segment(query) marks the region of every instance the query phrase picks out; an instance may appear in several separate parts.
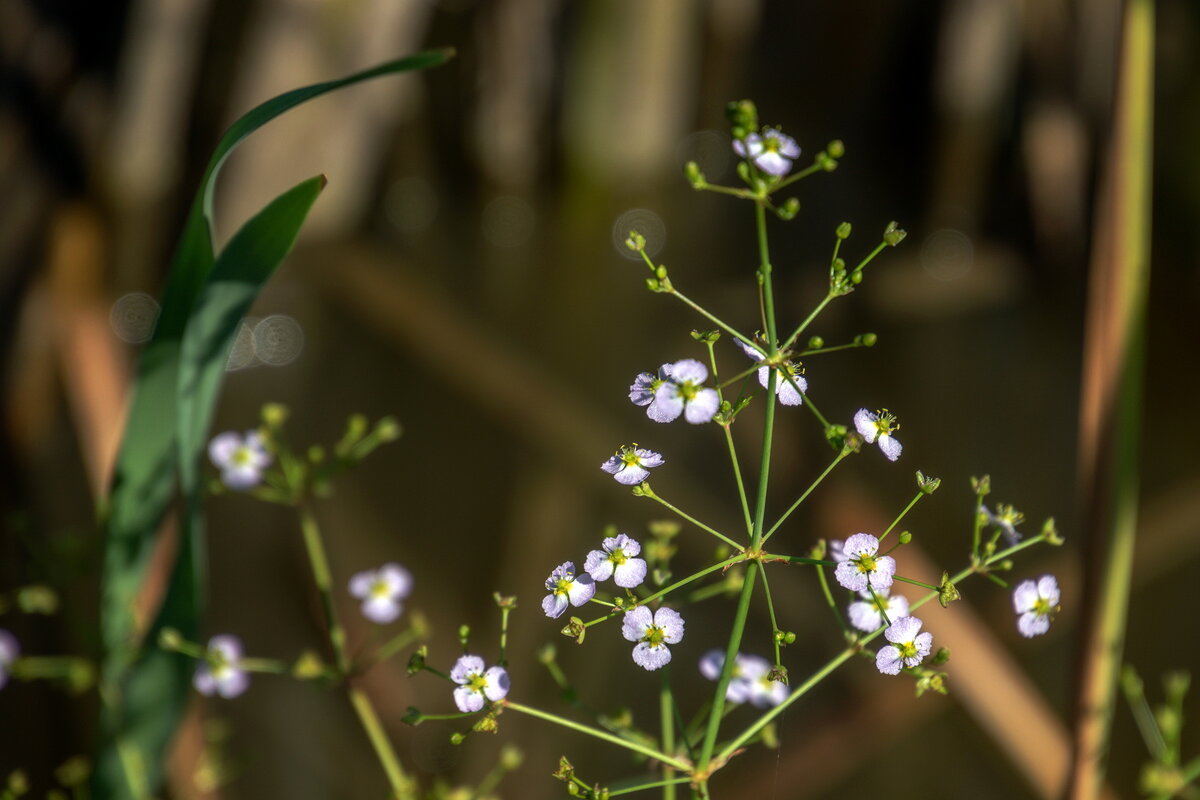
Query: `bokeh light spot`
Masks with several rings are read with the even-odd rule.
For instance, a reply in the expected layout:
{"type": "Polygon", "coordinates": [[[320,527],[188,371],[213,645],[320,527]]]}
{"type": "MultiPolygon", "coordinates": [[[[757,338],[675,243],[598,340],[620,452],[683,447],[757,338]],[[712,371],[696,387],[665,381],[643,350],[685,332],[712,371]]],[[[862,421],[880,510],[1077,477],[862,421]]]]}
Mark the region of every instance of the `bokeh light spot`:
{"type": "Polygon", "coordinates": [[[300,324],[292,318],[285,315],[272,315],[263,319],[254,326],[253,341],[254,354],[265,364],[272,366],[281,366],[291,363],[300,355],[304,344],[304,335],[300,324]]]}
{"type": "Polygon", "coordinates": [[[965,276],[973,268],[974,258],[974,250],[972,240],[961,231],[953,229],[940,229],[929,234],[922,245],[920,255],[921,266],[935,279],[946,282],[957,280],[965,276]]]}
{"type": "Polygon", "coordinates": [[[116,336],[123,341],[136,344],[149,341],[153,335],[160,311],[159,303],[147,293],[133,292],[120,297],[113,305],[110,312],[110,324],[116,336]]]}
{"type": "Polygon", "coordinates": [[[659,215],[647,209],[635,208],[624,212],[615,219],[612,231],[613,246],[622,256],[630,260],[640,261],[641,257],[638,253],[630,250],[625,244],[631,230],[636,230],[646,238],[645,252],[652,257],[658,254],[665,245],[667,236],[665,224],[659,215]]]}

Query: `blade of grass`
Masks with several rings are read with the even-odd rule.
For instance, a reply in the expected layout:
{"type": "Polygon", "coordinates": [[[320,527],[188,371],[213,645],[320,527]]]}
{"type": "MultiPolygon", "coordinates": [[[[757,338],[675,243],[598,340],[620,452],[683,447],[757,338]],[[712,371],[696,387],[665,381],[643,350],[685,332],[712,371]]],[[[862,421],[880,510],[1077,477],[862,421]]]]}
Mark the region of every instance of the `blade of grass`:
{"type": "MultiPolygon", "coordinates": [[[[240,322],[215,299],[195,335],[191,356],[207,359],[208,366],[181,367],[182,350],[196,307],[221,262],[214,253],[212,201],[215,180],[225,159],[242,140],[280,114],[319,95],[378,76],[437,66],[452,56],[451,50],[417,54],[339,79],[287,92],[256,107],[235,122],[218,143],[202,179],[170,267],[158,325],[139,362],[132,403],[108,498],[100,512],[106,540],[100,616],[105,657],[102,680],[101,751],[93,783],[100,796],[140,796],[153,790],[161,774],[161,754],[186,697],[187,683],[180,680],[185,665],[153,648],[142,657],[141,646],[145,631],[133,614],[137,594],[142,586],[158,530],[174,493],[177,466],[194,465],[220,381],[225,355],[218,345],[240,322]],[[132,728],[146,732],[143,752],[126,734],[132,728]],[[155,712],[152,703],[161,700],[166,686],[172,697],[155,712]],[[190,397],[185,414],[176,406],[181,393],[190,397]],[[188,392],[204,389],[204,403],[188,392]],[[180,433],[186,433],[187,449],[181,448],[180,433]]],[[[169,617],[185,636],[194,637],[199,627],[200,543],[194,508],[189,513],[160,624],[169,617]]],[[[279,240],[283,217],[294,220],[296,196],[315,190],[311,180],[277,199],[233,237],[237,239],[254,224],[254,244],[244,238],[236,252],[257,259],[258,237],[279,240]]],[[[260,273],[264,281],[275,265],[263,272],[261,264],[230,259],[224,280],[239,274],[254,285],[247,306],[262,284],[249,278],[260,273]]],[[[195,474],[185,476],[194,487],[195,474]]]]}
{"type": "Polygon", "coordinates": [[[1088,561],[1085,578],[1073,756],[1067,797],[1090,800],[1101,792],[1127,618],[1136,527],[1139,476],[1138,459],[1149,260],[1152,161],[1154,10],[1152,0],[1131,0],[1125,5],[1112,138],[1105,182],[1095,226],[1097,233],[1089,292],[1081,414],[1080,454],[1081,498],[1088,561]]]}

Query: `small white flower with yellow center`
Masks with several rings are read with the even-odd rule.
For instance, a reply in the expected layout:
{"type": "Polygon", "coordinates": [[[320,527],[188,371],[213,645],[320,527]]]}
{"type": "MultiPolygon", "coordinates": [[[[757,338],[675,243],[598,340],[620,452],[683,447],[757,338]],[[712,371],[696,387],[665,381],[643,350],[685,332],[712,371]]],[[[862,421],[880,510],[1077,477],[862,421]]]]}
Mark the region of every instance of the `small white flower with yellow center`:
{"type": "Polygon", "coordinates": [[[475,655],[464,655],[458,659],[450,672],[450,679],[459,686],[453,692],[456,705],[463,713],[476,712],[482,709],[486,701],[495,702],[504,698],[510,690],[510,680],[506,670],[498,666],[487,668],[483,659],[475,655]]]}
{"type": "Polygon", "coordinates": [[[564,562],[552,572],[545,582],[545,587],[550,593],[543,599],[542,606],[546,615],[551,618],[558,618],[564,613],[568,605],[579,606],[583,605],[592,599],[596,591],[595,582],[589,573],[576,574],[574,562],[564,562]]]}
{"type": "Polygon", "coordinates": [[[649,469],[662,465],[665,461],[662,455],[648,449],[637,447],[637,444],[622,446],[614,455],[601,464],[601,469],[612,475],[617,482],[626,485],[636,485],[641,483],[649,477],[649,469]]]}
{"type": "Polygon", "coordinates": [[[876,659],[876,667],[882,674],[896,675],[905,667],[909,668],[918,666],[924,658],[930,654],[932,646],[932,634],[928,632],[920,632],[923,623],[920,619],[912,616],[905,616],[896,620],[885,630],[884,635],[891,644],[885,646],[878,651],[876,659]]]}
{"type": "Polygon", "coordinates": [[[1019,632],[1028,639],[1047,632],[1054,614],[1059,610],[1060,592],[1056,579],[1051,575],[1044,575],[1035,582],[1031,580],[1024,581],[1015,588],[1013,594],[1014,610],[1019,615],[1017,623],[1019,632]]]}
{"type": "Polygon", "coordinates": [[[0,629],[0,689],[6,684],[9,676],[9,668],[20,654],[20,647],[16,638],[8,630],[0,629]]]}
{"type": "Polygon", "coordinates": [[[645,579],[648,568],[645,560],[637,557],[640,552],[640,543],[621,532],[618,536],[605,538],[602,543],[602,550],[594,550],[589,553],[585,561],[585,569],[597,583],[612,577],[618,586],[625,588],[633,588],[639,586],[645,579]]]}
{"type": "Polygon", "coordinates": [[[678,611],[662,606],[654,614],[646,606],[639,606],[625,613],[622,625],[622,635],[629,641],[636,643],[632,656],[635,663],[649,671],[656,670],[670,662],[671,654],[667,644],[674,644],[681,641],[684,633],[684,622],[678,611]]]}
{"type": "Polygon", "coordinates": [[[717,391],[703,386],[709,375],[707,367],[699,361],[692,359],[685,359],[672,363],[663,365],[660,372],[665,378],[655,389],[654,400],[647,408],[647,415],[656,422],[668,423],[676,419],[682,414],[689,423],[698,424],[709,422],[719,409],[720,401],[717,391]]]}
{"type": "Polygon", "coordinates": [[[902,446],[891,434],[900,427],[895,416],[884,409],[878,412],[874,413],[862,408],[854,415],[854,424],[859,434],[863,436],[867,443],[876,443],[889,460],[896,461],[902,453],[902,446]]]}
{"type": "Polygon", "coordinates": [[[1015,544],[1021,540],[1021,534],[1016,530],[1016,526],[1024,522],[1025,517],[1023,513],[1019,511],[1009,504],[998,504],[996,513],[992,513],[986,506],[981,508],[991,525],[1000,528],[1009,544],[1015,544]]]}
{"type": "Polygon", "coordinates": [[[221,472],[221,480],[228,488],[240,491],[252,488],[261,482],[263,472],[272,462],[272,456],[267,450],[260,434],[256,431],[247,431],[243,437],[234,431],[227,431],[213,438],[208,446],[208,453],[212,462],[221,472]]]}
{"type": "MultiPolygon", "coordinates": [[[[780,704],[788,695],[787,685],[780,681],[770,679],[771,664],[767,659],[754,655],[745,655],[740,653],[736,656],[725,698],[730,702],[741,703],[749,702],[756,707],[767,708],[780,704]]],[[[700,664],[700,671],[707,679],[715,681],[719,679],[724,661],[724,652],[715,649],[707,652],[702,658],[700,664]]]]}
{"type": "Polygon", "coordinates": [[[241,666],[243,650],[241,640],[232,635],[217,635],[210,640],[204,660],[198,666],[193,682],[196,689],[207,697],[216,694],[226,698],[232,698],[238,696],[248,688],[249,678],[247,673],[241,666]]]}
{"type": "Polygon", "coordinates": [[[349,593],[362,601],[361,611],[367,619],[380,624],[390,623],[401,615],[403,608],[402,600],[410,594],[413,582],[411,573],[397,563],[388,563],[376,570],[368,570],[354,574],[349,583],[349,593]]]}
{"type": "Polygon", "coordinates": [[[856,533],[845,541],[843,548],[845,560],[839,561],[835,569],[835,576],[839,584],[852,591],[861,592],[866,591],[869,586],[877,592],[886,591],[891,587],[896,568],[895,561],[891,556],[878,556],[879,539],[867,533],[856,533]]]}
{"type": "Polygon", "coordinates": [[[889,596],[889,589],[875,590],[874,596],[868,591],[859,592],[864,599],[851,603],[848,609],[848,617],[852,626],[861,631],[869,633],[878,630],[884,623],[884,615],[879,606],[882,602],[888,621],[895,620],[908,614],[909,606],[908,600],[902,595],[889,596]]]}
{"type": "MultiPolygon", "coordinates": [[[[788,362],[776,369],[776,395],[782,405],[795,406],[801,405],[803,401],[803,393],[807,392],[808,386],[807,381],[801,373],[802,369],[800,362],[788,362]]],[[[735,342],[748,357],[757,362],[765,360],[766,356],[756,348],[749,345],[735,338],[735,342]]],[[[764,366],[758,370],[758,379],[761,386],[767,388],[769,379],[770,367],[764,366]]]]}
{"type": "Polygon", "coordinates": [[[775,177],[781,177],[790,171],[793,160],[799,157],[801,149],[793,138],[776,129],[767,129],[761,137],[758,133],[749,133],[745,138],[733,141],[733,148],[739,157],[749,159],[760,171],[775,177]]]}

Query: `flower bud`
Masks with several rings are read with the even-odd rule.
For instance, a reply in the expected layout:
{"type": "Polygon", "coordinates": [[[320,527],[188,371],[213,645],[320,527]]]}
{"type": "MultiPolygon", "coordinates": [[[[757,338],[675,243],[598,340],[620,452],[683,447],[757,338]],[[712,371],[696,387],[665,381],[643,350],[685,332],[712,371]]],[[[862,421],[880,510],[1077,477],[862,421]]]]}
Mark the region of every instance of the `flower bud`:
{"type": "Polygon", "coordinates": [[[897,222],[891,220],[886,227],[883,235],[883,239],[886,244],[893,247],[898,245],[907,235],[906,231],[900,228],[897,222]]]}
{"type": "Polygon", "coordinates": [[[855,285],[861,284],[863,277],[862,270],[856,268],[850,275],[850,282],[855,285]]]}
{"type": "Polygon", "coordinates": [[[832,158],[839,159],[843,157],[845,153],[844,143],[840,140],[833,140],[827,146],[826,151],[832,158]]]}
{"type": "Polygon", "coordinates": [[[158,641],[160,647],[165,650],[176,651],[184,644],[184,640],[180,632],[176,629],[170,627],[166,627],[161,630],[159,634],[158,641]]]}
{"type": "Polygon", "coordinates": [[[422,645],[411,655],[407,667],[407,674],[411,676],[420,672],[426,668],[427,647],[422,645]]]}
{"type": "Polygon", "coordinates": [[[698,164],[694,161],[690,161],[685,164],[684,171],[685,177],[694,188],[700,189],[707,183],[704,175],[701,171],[698,164]]]}
{"type": "Polygon", "coordinates": [[[777,681],[788,685],[788,672],[785,666],[779,665],[774,665],[768,673],[768,680],[777,681]]]}
{"type": "Polygon", "coordinates": [[[835,234],[839,240],[847,240],[851,234],[852,228],[851,223],[847,222],[843,222],[836,227],[835,234]]]}
{"type": "Polygon", "coordinates": [[[735,138],[742,139],[749,133],[758,131],[759,125],[756,106],[751,100],[732,101],[728,104],[725,111],[726,117],[729,122],[735,138]]]}
{"type": "Polygon", "coordinates": [[[946,663],[950,658],[950,650],[946,647],[941,647],[934,656],[933,663],[938,664],[946,663]]]}
{"type": "Polygon", "coordinates": [[[494,733],[498,732],[498,723],[494,715],[488,714],[478,720],[472,728],[473,732],[494,733]]]}
{"type": "Polygon", "coordinates": [[[316,652],[309,650],[304,650],[293,665],[292,676],[300,680],[309,680],[321,677],[325,671],[325,666],[316,652]]]}
{"type": "Polygon", "coordinates": [[[449,738],[450,743],[455,746],[460,745],[464,742],[466,738],[466,734],[459,732],[454,732],[449,738]]]}
{"type": "Polygon", "coordinates": [[[973,492],[980,497],[990,494],[990,476],[984,475],[978,478],[974,477],[971,478],[971,484],[973,492]]]}
{"type": "Polygon", "coordinates": [[[382,442],[388,442],[393,441],[399,438],[402,432],[400,424],[393,417],[385,417],[376,422],[376,433],[382,442]]]}
{"type": "Polygon", "coordinates": [[[904,545],[910,543],[912,540],[912,536],[911,532],[907,531],[902,531],[899,535],[898,539],[900,544],[904,545]]]}
{"type": "Polygon", "coordinates": [[[289,415],[288,409],[285,405],[277,403],[266,403],[261,410],[261,417],[263,424],[269,428],[276,429],[284,425],[289,415]]]}
{"type": "Polygon", "coordinates": [[[961,598],[961,596],[954,583],[950,580],[948,572],[944,572],[938,590],[938,599],[941,606],[945,609],[952,602],[961,598]]]}
{"type": "Polygon", "coordinates": [[[508,744],[502,748],[499,758],[499,762],[502,768],[508,771],[516,770],[521,764],[523,760],[523,752],[514,745],[508,744]]]}
{"type": "Polygon", "coordinates": [[[1056,527],[1054,518],[1052,517],[1046,520],[1043,525],[1042,532],[1045,541],[1049,544],[1055,546],[1061,546],[1065,541],[1058,533],[1056,527]]]}
{"type": "Polygon", "coordinates": [[[575,639],[577,644],[582,644],[586,634],[586,626],[580,618],[576,617],[571,617],[567,625],[559,631],[565,636],[575,639]]]}
{"type": "Polygon", "coordinates": [[[554,773],[552,773],[552,777],[570,783],[574,776],[574,767],[565,756],[561,756],[558,767],[554,773]]]}
{"type": "Polygon", "coordinates": [[[796,216],[800,209],[800,203],[797,198],[793,197],[785,201],[783,205],[778,208],[776,213],[779,218],[785,220],[791,220],[796,216]]]}
{"type": "Polygon", "coordinates": [[[941,480],[937,478],[930,477],[926,477],[920,470],[916,473],[918,488],[923,494],[930,495],[937,491],[940,486],[941,480]]]}
{"type": "Polygon", "coordinates": [[[825,342],[823,338],[819,336],[811,336],[807,342],[806,349],[811,350],[817,350],[822,348],[825,346],[825,342]]]}
{"type": "Polygon", "coordinates": [[[493,598],[498,608],[505,609],[513,609],[517,607],[516,600],[517,600],[516,596],[504,596],[497,592],[493,592],[493,598]]]}
{"type": "Polygon", "coordinates": [[[88,759],[82,756],[76,756],[67,760],[55,770],[54,774],[59,783],[66,787],[73,787],[80,786],[88,780],[91,771],[88,759]]]}
{"type": "Polygon", "coordinates": [[[16,594],[17,605],[23,613],[48,615],[57,612],[59,604],[59,599],[57,594],[51,587],[39,584],[20,588],[16,594]]]}
{"type": "Polygon", "coordinates": [[[628,237],[625,242],[626,247],[632,251],[639,252],[645,248],[645,237],[635,230],[631,230],[628,237]]]}

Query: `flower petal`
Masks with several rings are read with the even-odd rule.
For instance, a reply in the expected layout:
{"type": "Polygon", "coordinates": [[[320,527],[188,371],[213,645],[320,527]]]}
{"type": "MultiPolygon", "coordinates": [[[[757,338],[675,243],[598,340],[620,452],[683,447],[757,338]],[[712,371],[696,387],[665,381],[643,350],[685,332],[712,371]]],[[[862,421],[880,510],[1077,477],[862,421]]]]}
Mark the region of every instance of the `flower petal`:
{"type": "Polygon", "coordinates": [[[213,464],[218,468],[223,469],[230,465],[237,450],[242,444],[242,438],[236,431],[227,431],[218,435],[211,440],[208,447],[208,454],[213,464]]]}
{"type": "Polygon", "coordinates": [[[368,620],[381,624],[391,623],[401,615],[402,605],[394,597],[387,595],[371,595],[364,600],[361,606],[362,613],[368,620]]]}
{"type": "Polygon", "coordinates": [[[651,646],[648,642],[639,642],[633,650],[633,661],[648,671],[657,670],[671,661],[671,654],[669,648],[664,645],[651,646]]]}
{"type": "Polygon", "coordinates": [[[654,625],[663,630],[663,640],[668,643],[677,643],[683,638],[684,630],[684,620],[678,612],[668,607],[660,607],[654,615],[654,625]]]}
{"type": "Polygon", "coordinates": [[[1051,575],[1045,575],[1039,578],[1037,585],[1038,593],[1052,608],[1058,606],[1060,602],[1060,591],[1055,577],[1051,575]]]}
{"type": "Polygon", "coordinates": [[[647,416],[654,421],[661,423],[668,423],[676,419],[683,413],[684,405],[683,399],[679,396],[677,386],[670,382],[660,385],[656,392],[654,401],[647,408],[647,416]]]}
{"type": "Polygon", "coordinates": [[[595,582],[592,577],[586,571],[576,575],[570,586],[567,590],[567,596],[571,604],[578,607],[585,604],[591,600],[595,594],[596,590],[595,582]]]}
{"type": "Polygon", "coordinates": [[[550,594],[543,598],[542,605],[543,610],[547,617],[552,618],[558,618],[564,613],[569,604],[567,597],[560,594],[550,594]]]}
{"type": "Polygon", "coordinates": [[[643,639],[646,629],[652,625],[653,619],[651,611],[644,606],[639,606],[624,613],[622,624],[622,635],[629,641],[637,642],[643,639]]]}
{"type": "Polygon", "coordinates": [[[460,684],[465,684],[469,682],[471,675],[483,673],[486,665],[483,659],[477,655],[467,654],[458,658],[455,664],[450,671],[450,677],[453,682],[460,684]]]}
{"type": "Polygon", "coordinates": [[[1018,629],[1021,634],[1027,638],[1031,638],[1046,633],[1050,626],[1050,620],[1048,616],[1044,615],[1040,615],[1031,611],[1021,614],[1018,620],[1018,629]]]}
{"type": "Polygon", "coordinates": [[[878,418],[878,416],[864,408],[860,408],[854,417],[854,422],[857,432],[864,437],[865,441],[869,443],[874,443],[878,434],[878,429],[875,423],[878,418]]]}
{"type": "Polygon", "coordinates": [[[670,378],[677,383],[691,382],[698,385],[707,380],[709,374],[708,369],[701,361],[694,359],[684,359],[670,364],[670,378]]]}
{"type": "Polygon", "coordinates": [[[483,708],[484,702],[484,698],[483,694],[465,686],[458,686],[453,693],[456,705],[460,711],[466,713],[479,711],[483,708]]]}
{"type": "Polygon", "coordinates": [[[715,389],[705,388],[700,390],[692,400],[685,405],[685,417],[688,422],[694,424],[702,424],[711,421],[721,405],[719,395],[715,389]]]}
{"type": "Polygon", "coordinates": [[[487,684],[484,690],[487,699],[494,702],[503,698],[508,694],[510,687],[510,680],[507,672],[504,668],[497,666],[493,666],[486,671],[485,676],[487,684]]]}
{"type": "Polygon", "coordinates": [[[624,588],[634,588],[642,584],[648,571],[648,566],[646,561],[640,558],[629,558],[624,563],[617,566],[614,571],[614,580],[617,585],[624,588]]]}
{"type": "Polygon", "coordinates": [[[884,674],[894,675],[899,674],[902,664],[899,649],[892,645],[886,645],[877,652],[876,663],[877,669],[884,674]]]}
{"type": "Polygon", "coordinates": [[[878,438],[878,443],[881,450],[890,461],[895,461],[900,457],[902,450],[902,446],[895,438],[888,434],[881,434],[878,438]]]}
{"type": "Polygon", "coordinates": [[[1013,592],[1013,597],[1014,611],[1018,614],[1022,614],[1033,610],[1039,598],[1037,586],[1033,580],[1026,580],[1019,583],[1013,592]]]}

